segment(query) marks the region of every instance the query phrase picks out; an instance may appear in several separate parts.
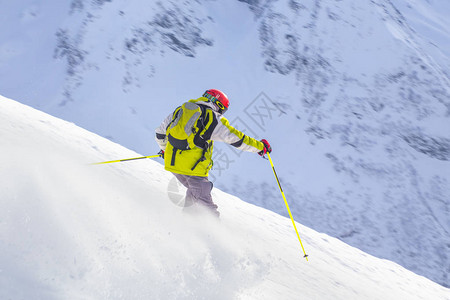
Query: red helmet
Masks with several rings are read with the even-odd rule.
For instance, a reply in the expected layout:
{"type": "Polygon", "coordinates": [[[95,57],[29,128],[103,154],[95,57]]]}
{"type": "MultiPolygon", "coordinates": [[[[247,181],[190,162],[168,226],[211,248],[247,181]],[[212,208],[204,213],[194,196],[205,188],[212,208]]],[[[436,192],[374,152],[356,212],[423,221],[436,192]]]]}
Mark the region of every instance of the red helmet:
{"type": "Polygon", "coordinates": [[[208,89],[203,95],[203,97],[206,97],[210,102],[214,103],[216,107],[217,107],[220,114],[222,114],[226,112],[229,106],[229,102],[228,98],[224,93],[219,90],[215,89],[208,89]]]}

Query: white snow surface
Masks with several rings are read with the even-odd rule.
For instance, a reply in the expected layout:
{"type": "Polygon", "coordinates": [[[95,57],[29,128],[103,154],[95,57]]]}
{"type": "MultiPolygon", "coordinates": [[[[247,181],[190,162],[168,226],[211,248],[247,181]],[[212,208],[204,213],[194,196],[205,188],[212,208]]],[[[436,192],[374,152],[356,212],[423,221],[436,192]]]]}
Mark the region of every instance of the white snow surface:
{"type": "Polygon", "coordinates": [[[392,262],[376,258],[333,238],[297,224],[309,257],[309,262],[304,259],[290,220],[265,209],[247,203],[214,188],[213,194],[222,214],[220,221],[209,215],[186,216],[168,198],[167,187],[172,175],[164,170],[158,162],[148,160],[102,165],[88,165],[97,161],[139,156],[139,154],[69,123],[9,99],[0,96],[0,135],[2,140],[0,178],[0,299],[290,299],[450,299],[450,290],[411,272],[392,262]]]}
{"type": "MultiPolygon", "coordinates": [[[[232,124],[252,137],[268,139],[274,148],[273,159],[295,217],[308,227],[335,237],[372,255],[393,261],[450,288],[450,87],[449,0],[186,0],[182,1],[114,0],[23,0],[18,1],[0,1],[0,19],[4,29],[0,31],[0,94],[75,124],[144,155],[156,154],[159,150],[154,140],[154,128],[183,101],[199,97],[207,88],[220,88],[228,94],[232,103],[226,115],[232,124]]],[[[258,156],[239,152],[218,142],[215,146],[214,166],[210,178],[217,187],[244,200],[286,216],[286,209],[277,190],[270,188],[275,183],[272,172],[258,156]]]]}
{"type": "Polygon", "coordinates": [[[390,261],[378,259],[326,235],[297,224],[310,259],[304,260],[290,220],[265,209],[246,203],[235,197],[214,188],[213,194],[222,214],[220,221],[209,215],[187,216],[168,199],[167,187],[172,175],[164,170],[157,162],[150,160],[102,165],[88,165],[97,161],[140,156],[136,153],[76,126],[14,101],[0,97],[0,135],[2,140],[0,178],[0,299],[315,299],[450,299],[450,290],[413,273],[390,261]]]}

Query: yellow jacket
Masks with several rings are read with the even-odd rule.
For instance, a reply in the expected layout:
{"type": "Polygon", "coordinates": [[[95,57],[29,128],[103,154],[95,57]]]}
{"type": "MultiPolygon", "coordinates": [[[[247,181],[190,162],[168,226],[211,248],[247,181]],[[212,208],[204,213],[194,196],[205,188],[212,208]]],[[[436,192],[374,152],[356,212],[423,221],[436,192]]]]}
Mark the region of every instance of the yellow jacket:
{"type": "Polygon", "coordinates": [[[155,130],[156,134],[156,140],[160,147],[165,153],[165,170],[179,174],[195,176],[207,177],[209,172],[213,165],[212,156],[214,141],[219,141],[227,143],[235,147],[240,150],[257,153],[264,149],[264,144],[261,142],[244,134],[230,125],[228,120],[218,113],[215,106],[204,97],[189,101],[203,106],[208,110],[212,110],[213,121],[203,136],[208,143],[209,147],[205,150],[199,147],[187,150],[183,150],[175,149],[167,140],[166,132],[169,125],[174,117],[174,113],[172,113],[164,119],[160,126],[155,130]],[[202,158],[204,152],[204,161],[202,158]]]}

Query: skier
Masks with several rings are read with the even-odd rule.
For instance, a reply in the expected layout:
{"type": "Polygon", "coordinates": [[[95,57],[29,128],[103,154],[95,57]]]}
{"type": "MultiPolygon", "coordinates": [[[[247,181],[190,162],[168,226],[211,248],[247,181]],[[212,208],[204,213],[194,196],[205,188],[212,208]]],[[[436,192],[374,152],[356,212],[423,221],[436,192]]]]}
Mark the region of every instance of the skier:
{"type": "MultiPolygon", "coordinates": [[[[219,216],[218,207],[213,201],[211,195],[213,184],[208,179],[208,174],[212,166],[213,141],[219,141],[227,143],[243,151],[253,152],[263,156],[267,153],[271,153],[272,149],[267,140],[263,139],[259,141],[246,135],[240,131],[232,127],[223,115],[229,107],[228,97],[218,89],[209,89],[200,98],[191,100],[178,107],[174,112],[167,116],[156,130],[156,141],[161,149],[160,153],[164,159],[166,170],[172,172],[177,179],[187,188],[185,203],[193,204],[189,209],[200,207],[206,207],[214,214],[219,216]]],[[[188,210],[187,205],[183,210],[188,210]]]]}

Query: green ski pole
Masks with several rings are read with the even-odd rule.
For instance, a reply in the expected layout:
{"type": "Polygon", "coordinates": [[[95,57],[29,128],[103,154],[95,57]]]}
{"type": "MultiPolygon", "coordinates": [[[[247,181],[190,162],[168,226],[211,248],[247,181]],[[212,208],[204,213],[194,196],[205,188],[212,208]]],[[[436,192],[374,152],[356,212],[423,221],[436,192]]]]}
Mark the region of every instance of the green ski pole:
{"type": "Polygon", "coordinates": [[[158,155],[146,156],[133,158],[129,158],[116,160],[102,162],[92,163],[91,165],[107,164],[110,163],[122,162],[134,160],[144,159],[149,158],[154,158],[163,156],[160,154],[156,154],[158,155]]]}
{"type": "Polygon", "coordinates": [[[283,198],[290,217],[291,219],[299,241],[304,254],[304,258],[308,261],[308,256],[306,253],[299,235],[295,222],[292,215],[287,201],[282,188],[276,172],[269,152],[267,155],[271,164],[274,174],[276,179],[283,198]]]}

